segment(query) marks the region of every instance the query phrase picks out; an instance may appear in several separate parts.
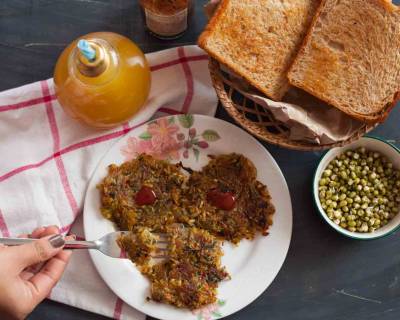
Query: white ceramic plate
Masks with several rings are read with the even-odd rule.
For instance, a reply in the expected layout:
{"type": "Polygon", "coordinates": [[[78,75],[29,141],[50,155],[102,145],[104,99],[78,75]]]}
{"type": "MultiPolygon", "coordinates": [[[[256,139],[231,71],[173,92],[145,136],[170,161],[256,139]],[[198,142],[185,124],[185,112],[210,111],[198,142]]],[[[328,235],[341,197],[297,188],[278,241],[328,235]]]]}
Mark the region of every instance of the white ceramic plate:
{"type": "Polygon", "coordinates": [[[240,153],[252,160],[258,170],[258,179],[268,186],[276,209],[273,226],[269,230],[270,234],[266,237],[258,236],[254,241],[242,241],[239,246],[235,247],[226,242],[223,247],[224,254],[222,262],[232,276],[231,280],[220,283],[218,293],[218,303],[195,312],[179,309],[168,305],[145,301],[149,294],[149,283],[129,260],[109,258],[98,252],[90,252],[93,261],[102,278],[115,293],[129,305],[146,314],[156,318],[168,320],[205,319],[217,319],[231,314],[245,307],[257,298],[271,283],[278,273],[285,259],[289,247],[292,231],[292,212],[290,195],[286,182],[277,164],[265,148],[246,132],[231,124],[211,117],[186,115],[161,118],[139,127],[117,142],[101,161],[88,187],[84,210],[84,226],[86,239],[93,240],[115,230],[114,225],[100,215],[100,197],[96,186],[107,174],[107,166],[112,163],[119,164],[134,157],[139,153],[144,152],[163,158],[168,158],[172,162],[182,161],[184,166],[199,169],[208,163],[207,154],[225,154],[233,152],[240,153]],[[193,145],[185,143],[192,138],[193,145]],[[166,153],[165,149],[174,150],[166,153]]]}

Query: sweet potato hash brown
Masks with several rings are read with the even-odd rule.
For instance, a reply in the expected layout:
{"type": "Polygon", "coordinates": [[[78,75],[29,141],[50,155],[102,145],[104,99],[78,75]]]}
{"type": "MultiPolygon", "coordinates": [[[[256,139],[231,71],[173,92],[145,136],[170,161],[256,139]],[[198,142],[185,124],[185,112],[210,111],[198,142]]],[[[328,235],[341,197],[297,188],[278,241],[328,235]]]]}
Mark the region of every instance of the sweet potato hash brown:
{"type": "Polygon", "coordinates": [[[143,227],[137,227],[135,231],[122,236],[118,239],[118,244],[124,251],[128,255],[129,259],[137,265],[142,272],[142,273],[146,273],[147,268],[150,264],[152,255],[157,249],[157,242],[158,238],[155,234],[151,232],[151,229],[143,227]]]}
{"type": "Polygon", "coordinates": [[[222,252],[219,240],[204,230],[192,227],[185,227],[179,224],[174,224],[167,227],[168,241],[168,259],[156,264],[144,263],[156,250],[154,243],[154,236],[147,230],[142,229],[134,240],[129,234],[120,240],[121,247],[127,252],[130,259],[138,265],[142,273],[151,280],[151,296],[154,301],[167,303],[182,308],[196,309],[216,301],[218,283],[228,277],[228,273],[222,268],[220,263],[222,252]]]}
{"type": "Polygon", "coordinates": [[[199,172],[192,172],[188,182],[184,201],[187,202],[186,208],[190,213],[180,217],[182,222],[207,230],[212,234],[222,239],[237,243],[244,238],[253,239],[258,231],[265,235],[272,222],[272,217],[275,211],[267,187],[257,180],[257,170],[251,161],[242,155],[234,154],[216,156],[199,172]],[[227,201],[233,202],[225,195],[232,195],[234,204],[230,210],[226,210],[227,201]],[[220,203],[216,205],[210,195],[219,197],[220,203]]]}
{"type": "Polygon", "coordinates": [[[176,221],[176,214],[180,211],[182,194],[185,186],[186,178],[182,172],[179,165],[174,165],[164,161],[154,159],[152,156],[143,154],[131,161],[124,163],[120,166],[110,165],[108,175],[98,187],[101,191],[101,198],[102,206],[101,211],[104,217],[114,222],[120,230],[131,231],[138,227],[146,227],[158,232],[163,232],[166,226],[176,221]],[[151,188],[155,195],[156,201],[150,205],[141,205],[137,203],[136,196],[144,187],[151,188]]]}
{"type": "Polygon", "coordinates": [[[131,235],[125,236],[119,240],[119,244],[138,268],[151,282],[151,300],[167,303],[182,308],[196,309],[216,302],[218,282],[230,277],[220,263],[222,254],[221,241],[225,240],[238,244],[242,238],[253,239],[258,232],[266,236],[275,210],[266,186],[257,180],[257,170],[251,161],[242,155],[232,154],[211,157],[210,161],[202,170],[197,172],[178,164],[173,164],[142,154],[135,159],[120,166],[111,165],[107,176],[98,187],[101,193],[101,211],[104,217],[114,222],[119,230],[132,231],[131,235]],[[152,256],[156,249],[156,234],[162,232],[168,237],[168,258],[162,262],[154,263],[152,256]],[[189,172],[189,178],[185,172],[189,172]]]}

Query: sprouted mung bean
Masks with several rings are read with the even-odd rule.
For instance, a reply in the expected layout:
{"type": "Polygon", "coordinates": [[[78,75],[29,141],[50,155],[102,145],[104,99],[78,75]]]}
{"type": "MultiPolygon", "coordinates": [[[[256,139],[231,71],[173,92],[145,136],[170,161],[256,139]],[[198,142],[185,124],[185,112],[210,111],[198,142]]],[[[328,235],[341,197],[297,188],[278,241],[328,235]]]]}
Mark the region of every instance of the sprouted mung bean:
{"type": "Polygon", "coordinates": [[[332,160],[322,173],[322,177],[319,181],[319,197],[321,205],[329,219],[339,226],[352,232],[373,232],[387,224],[400,211],[400,171],[394,168],[393,164],[384,156],[377,152],[362,147],[355,150],[350,150],[346,151],[332,160]]]}

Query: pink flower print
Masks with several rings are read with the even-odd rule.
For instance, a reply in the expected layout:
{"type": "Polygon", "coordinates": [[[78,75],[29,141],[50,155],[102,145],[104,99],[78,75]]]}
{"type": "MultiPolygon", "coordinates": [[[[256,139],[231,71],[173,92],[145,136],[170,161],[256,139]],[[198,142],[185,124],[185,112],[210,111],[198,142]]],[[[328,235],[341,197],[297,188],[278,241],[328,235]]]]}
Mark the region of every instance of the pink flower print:
{"type": "Polygon", "coordinates": [[[208,129],[199,134],[197,129],[193,127],[194,119],[192,115],[183,115],[178,117],[162,118],[149,123],[146,130],[136,138],[132,137],[128,138],[127,145],[121,148],[121,152],[127,161],[133,159],[139,154],[144,153],[151,155],[156,158],[162,160],[174,160],[179,161],[181,156],[185,159],[189,159],[191,153],[198,162],[202,150],[209,148],[210,143],[214,142],[220,139],[219,134],[214,130],[208,129]],[[177,118],[180,125],[175,124],[177,118]]]}
{"type": "Polygon", "coordinates": [[[178,160],[180,159],[180,155],[179,151],[181,147],[181,145],[177,142],[173,143],[171,143],[167,145],[163,145],[161,150],[153,147],[153,152],[151,153],[150,154],[157,159],[163,160],[167,159],[172,160],[178,160]]]}
{"type": "Polygon", "coordinates": [[[168,118],[162,118],[151,123],[148,127],[147,131],[150,137],[151,135],[152,152],[151,154],[158,159],[164,159],[179,160],[180,158],[179,149],[181,148],[181,144],[176,140],[175,135],[179,130],[178,126],[170,122],[168,118]]]}
{"type": "Polygon", "coordinates": [[[175,145],[176,141],[173,135],[179,131],[179,127],[175,124],[169,123],[168,118],[162,118],[150,124],[147,131],[151,134],[151,140],[154,148],[159,150],[168,149],[168,146],[175,145]]]}
{"type": "Polygon", "coordinates": [[[215,317],[219,317],[222,316],[219,312],[219,308],[226,303],[222,301],[218,301],[217,303],[208,305],[200,309],[192,311],[193,314],[198,316],[198,319],[205,320],[211,320],[215,317]]]}
{"type": "Polygon", "coordinates": [[[121,148],[121,152],[126,161],[134,159],[138,154],[145,153],[151,155],[157,159],[163,160],[165,159],[178,161],[180,158],[180,154],[179,150],[183,147],[183,141],[178,141],[175,137],[179,130],[179,127],[172,122],[165,118],[154,121],[148,125],[147,130],[141,134],[138,138],[134,137],[129,137],[126,146],[121,148]]]}
{"type": "Polygon", "coordinates": [[[209,146],[209,144],[205,141],[199,141],[197,145],[201,148],[204,149],[208,148],[209,146]]]}
{"type": "Polygon", "coordinates": [[[153,153],[152,148],[153,150],[152,144],[150,140],[142,140],[138,139],[135,137],[129,137],[127,140],[127,144],[121,148],[121,152],[124,157],[125,157],[125,161],[128,161],[133,159],[139,154],[144,153],[151,154],[153,153]]]}

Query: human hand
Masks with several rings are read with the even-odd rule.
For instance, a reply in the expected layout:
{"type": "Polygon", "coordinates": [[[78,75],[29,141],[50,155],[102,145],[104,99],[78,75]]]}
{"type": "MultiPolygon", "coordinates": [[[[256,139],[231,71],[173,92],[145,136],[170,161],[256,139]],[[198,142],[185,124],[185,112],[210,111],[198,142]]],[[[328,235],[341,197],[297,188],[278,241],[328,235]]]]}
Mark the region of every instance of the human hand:
{"type": "Polygon", "coordinates": [[[71,256],[71,251],[62,250],[65,242],[59,234],[59,229],[55,226],[37,228],[29,235],[20,236],[41,239],[31,243],[12,247],[0,245],[0,318],[6,320],[26,318],[40,302],[46,298],[61,277],[71,256]]]}

